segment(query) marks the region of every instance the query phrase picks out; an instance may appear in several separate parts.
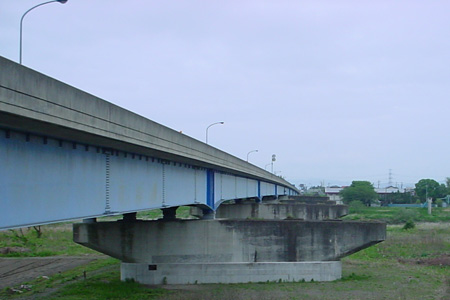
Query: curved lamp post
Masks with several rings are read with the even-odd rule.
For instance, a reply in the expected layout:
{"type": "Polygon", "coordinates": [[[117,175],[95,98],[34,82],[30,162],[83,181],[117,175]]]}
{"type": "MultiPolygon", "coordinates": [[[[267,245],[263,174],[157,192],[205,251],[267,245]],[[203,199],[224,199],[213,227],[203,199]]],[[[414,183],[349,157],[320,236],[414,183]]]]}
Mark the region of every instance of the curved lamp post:
{"type": "Polygon", "coordinates": [[[208,131],[211,126],[220,124],[224,124],[223,120],[222,122],[218,122],[210,124],[206,129],[206,144],[208,144],[208,131]]]}
{"type": "Polygon", "coordinates": [[[51,0],[53,1],[48,1],[37,5],[27,10],[22,16],[20,22],[20,37],[19,56],[19,63],[22,64],[22,34],[23,20],[26,15],[32,10],[40,6],[54,2],[58,2],[62,4],[66,3],[68,1],[66,0],[51,0]]]}
{"type": "Polygon", "coordinates": [[[253,151],[249,151],[247,154],[247,163],[249,160],[249,155],[254,152],[258,152],[258,150],[251,150],[253,151]]]}

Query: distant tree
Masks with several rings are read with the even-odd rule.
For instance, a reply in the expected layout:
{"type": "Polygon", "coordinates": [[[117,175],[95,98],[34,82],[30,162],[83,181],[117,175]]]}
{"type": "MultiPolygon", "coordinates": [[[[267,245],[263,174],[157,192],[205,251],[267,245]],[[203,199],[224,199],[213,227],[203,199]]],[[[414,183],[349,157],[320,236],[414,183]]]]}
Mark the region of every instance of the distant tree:
{"type": "Polygon", "coordinates": [[[439,188],[438,188],[436,197],[438,198],[442,198],[449,194],[448,191],[448,190],[445,184],[440,184],[439,188]]]}
{"type": "Polygon", "coordinates": [[[450,177],[447,177],[446,179],[446,183],[447,195],[450,195],[450,177]]]}
{"type": "Polygon", "coordinates": [[[415,203],[416,200],[412,192],[404,192],[402,193],[398,191],[397,192],[389,194],[385,194],[382,199],[379,200],[382,201],[384,205],[392,203],[396,204],[400,204],[415,203]]]}
{"type": "Polygon", "coordinates": [[[325,187],[321,186],[313,186],[309,188],[308,188],[305,194],[305,195],[314,196],[321,196],[325,195],[325,187]]]}
{"type": "Polygon", "coordinates": [[[376,200],[378,196],[374,189],[373,185],[367,181],[353,181],[350,186],[343,189],[340,193],[345,203],[349,203],[353,201],[360,201],[368,206],[376,200]]]}
{"type": "Polygon", "coordinates": [[[447,189],[446,185],[442,184],[440,184],[436,181],[432,179],[422,179],[417,183],[415,185],[415,192],[418,197],[424,201],[424,199],[425,201],[427,196],[433,198],[433,199],[445,197],[447,193],[447,189]]]}

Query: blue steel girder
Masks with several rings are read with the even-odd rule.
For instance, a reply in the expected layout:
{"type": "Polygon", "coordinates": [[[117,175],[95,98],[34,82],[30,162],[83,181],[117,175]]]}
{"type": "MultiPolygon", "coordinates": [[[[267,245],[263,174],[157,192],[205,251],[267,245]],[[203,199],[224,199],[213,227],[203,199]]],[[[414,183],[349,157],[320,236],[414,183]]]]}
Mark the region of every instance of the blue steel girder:
{"type": "Polygon", "coordinates": [[[85,145],[3,129],[0,133],[0,197],[2,209],[0,221],[0,229],[19,227],[76,219],[138,211],[172,206],[206,204],[206,170],[189,165],[89,145],[85,145]]]}
{"type": "Polygon", "coordinates": [[[241,198],[260,198],[280,194],[280,190],[288,191],[276,184],[183,163],[146,156],[93,145],[89,145],[0,128],[0,201],[2,208],[0,215],[0,229],[28,226],[76,219],[118,214],[168,207],[188,205],[198,205],[215,210],[222,201],[241,198]]]}
{"type": "Polygon", "coordinates": [[[288,192],[297,193],[296,188],[285,180],[237,157],[101,99],[69,85],[0,56],[0,206],[0,229],[34,225],[52,222],[184,205],[196,205],[213,210],[223,201],[236,198],[275,196],[288,192]]]}

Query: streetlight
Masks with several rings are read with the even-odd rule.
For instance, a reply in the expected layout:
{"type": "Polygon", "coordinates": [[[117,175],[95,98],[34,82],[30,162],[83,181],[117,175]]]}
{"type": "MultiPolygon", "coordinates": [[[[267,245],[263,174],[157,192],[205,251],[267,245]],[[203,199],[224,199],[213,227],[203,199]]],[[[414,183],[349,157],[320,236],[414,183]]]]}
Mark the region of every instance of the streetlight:
{"type": "Polygon", "coordinates": [[[267,172],[267,167],[272,164],[270,163],[265,165],[265,169],[267,172]]]}
{"type": "Polygon", "coordinates": [[[258,150],[251,150],[253,151],[249,151],[247,154],[247,163],[249,160],[249,154],[253,153],[254,152],[258,152],[258,150]]]}
{"type": "Polygon", "coordinates": [[[208,131],[211,126],[220,124],[224,124],[223,120],[222,122],[218,122],[210,124],[206,129],[206,144],[208,144],[208,131]]]}
{"type": "Polygon", "coordinates": [[[37,5],[27,10],[22,16],[20,22],[20,37],[19,56],[19,63],[22,64],[22,34],[23,20],[26,15],[32,10],[40,6],[54,2],[58,2],[62,4],[66,3],[68,1],[66,0],[51,0],[53,1],[48,1],[37,5]]]}
{"type": "Polygon", "coordinates": [[[273,166],[273,164],[276,160],[276,156],[274,153],[272,156],[271,169],[272,173],[274,173],[273,166]]]}

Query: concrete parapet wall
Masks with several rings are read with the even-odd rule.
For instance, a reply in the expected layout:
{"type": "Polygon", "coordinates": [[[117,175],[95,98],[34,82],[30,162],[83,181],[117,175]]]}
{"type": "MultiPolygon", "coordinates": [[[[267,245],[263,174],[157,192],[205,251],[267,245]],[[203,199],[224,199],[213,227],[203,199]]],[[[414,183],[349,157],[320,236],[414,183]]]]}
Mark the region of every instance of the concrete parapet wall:
{"type": "Polygon", "coordinates": [[[150,264],[173,263],[210,263],[233,262],[239,263],[270,262],[327,261],[333,261],[384,240],[386,235],[386,227],[384,223],[370,222],[308,221],[292,220],[286,221],[270,220],[183,220],[181,221],[162,221],[106,222],[74,224],[74,241],[78,243],[129,263],[146,263],[150,264]]]}
{"type": "Polygon", "coordinates": [[[260,179],[285,186],[297,192],[295,187],[282,178],[245,161],[195,139],[157,123],[69,85],[0,56],[0,127],[4,127],[37,134],[93,145],[180,162],[227,172],[251,178],[260,179]]]}
{"type": "Polygon", "coordinates": [[[324,204],[278,203],[271,204],[261,203],[246,203],[242,204],[223,204],[219,206],[216,212],[216,218],[241,219],[275,219],[282,220],[287,218],[309,220],[320,220],[337,219],[348,214],[348,206],[344,205],[324,204]]]}
{"type": "Polygon", "coordinates": [[[295,262],[285,263],[281,262],[273,263],[216,263],[194,264],[159,264],[155,265],[131,263],[121,263],[121,280],[132,279],[140,283],[153,285],[158,284],[178,284],[211,283],[231,283],[254,282],[279,281],[289,282],[310,281],[329,281],[336,280],[341,278],[342,269],[340,261],[331,261],[327,262],[295,262]]]}

